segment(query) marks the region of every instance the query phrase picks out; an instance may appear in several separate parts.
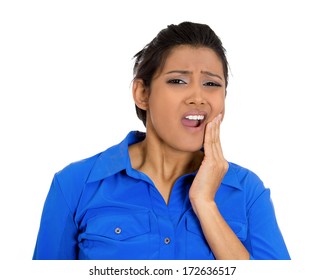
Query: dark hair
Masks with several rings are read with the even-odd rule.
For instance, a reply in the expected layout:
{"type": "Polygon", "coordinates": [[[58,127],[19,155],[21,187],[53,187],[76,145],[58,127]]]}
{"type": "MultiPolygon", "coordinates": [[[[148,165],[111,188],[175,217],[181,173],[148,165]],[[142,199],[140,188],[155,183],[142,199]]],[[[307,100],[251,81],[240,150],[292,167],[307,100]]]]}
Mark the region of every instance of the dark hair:
{"type": "MultiPolygon", "coordinates": [[[[134,78],[143,80],[145,86],[150,87],[153,77],[157,71],[162,68],[169,53],[174,47],[181,45],[189,45],[195,47],[207,47],[212,49],[218,55],[222,62],[226,88],[228,83],[228,62],[225,54],[226,52],[219,37],[215,33],[208,25],[189,22],[183,22],[177,25],[172,24],[160,31],[156,37],[139,52],[134,56],[135,62],[133,70],[134,78]]],[[[136,112],[138,117],[144,124],[146,127],[146,111],[136,106],[136,112]]]]}

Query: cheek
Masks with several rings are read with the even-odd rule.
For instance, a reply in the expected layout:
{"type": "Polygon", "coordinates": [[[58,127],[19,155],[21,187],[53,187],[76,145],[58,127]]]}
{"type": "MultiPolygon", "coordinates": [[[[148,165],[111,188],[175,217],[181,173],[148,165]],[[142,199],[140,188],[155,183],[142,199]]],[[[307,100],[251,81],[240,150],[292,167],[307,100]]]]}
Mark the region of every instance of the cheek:
{"type": "Polygon", "coordinates": [[[171,98],[166,94],[165,96],[161,97],[157,94],[156,96],[151,96],[153,97],[149,99],[149,109],[153,124],[157,125],[161,125],[165,124],[166,126],[171,124],[170,122],[176,118],[177,116],[177,111],[175,99],[171,98]]]}
{"type": "Polygon", "coordinates": [[[225,109],[225,98],[223,96],[219,96],[221,97],[216,98],[213,100],[211,100],[212,108],[213,112],[218,115],[220,113],[224,113],[225,109]]]}

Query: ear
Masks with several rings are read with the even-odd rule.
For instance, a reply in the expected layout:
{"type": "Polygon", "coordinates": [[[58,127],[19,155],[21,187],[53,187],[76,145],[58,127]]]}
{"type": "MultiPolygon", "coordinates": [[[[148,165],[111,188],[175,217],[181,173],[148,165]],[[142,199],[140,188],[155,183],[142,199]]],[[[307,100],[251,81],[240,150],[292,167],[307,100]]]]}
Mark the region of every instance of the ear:
{"type": "Polygon", "coordinates": [[[148,88],[144,85],[144,83],[142,79],[137,79],[133,81],[132,92],[134,101],[137,106],[138,107],[143,110],[147,110],[148,108],[149,92],[148,88]]]}

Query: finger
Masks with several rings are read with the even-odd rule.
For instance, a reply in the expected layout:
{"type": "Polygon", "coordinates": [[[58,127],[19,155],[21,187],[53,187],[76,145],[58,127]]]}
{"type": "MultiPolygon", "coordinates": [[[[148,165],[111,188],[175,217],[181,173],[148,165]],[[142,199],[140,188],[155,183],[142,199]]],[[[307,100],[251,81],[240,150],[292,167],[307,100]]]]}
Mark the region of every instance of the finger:
{"type": "Polygon", "coordinates": [[[206,125],[206,127],[204,139],[204,147],[205,155],[209,157],[215,157],[214,155],[216,152],[216,141],[218,141],[217,130],[217,126],[218,118],[216,117],[210,122],[206,125]]]}
{"type": "Polygon", "coordinates": [[[213,141],[214,143],[213,148],[215,153],[219,156],[223,157],[222,148],[221,149],[220,132],[220,128],[222,117],[222,115],[220,114],[214,119],[215,125],[213,135],[213,141]]]}
{"type": "Polygon", "coordinates": [[[214,125],[212,135],[214,144],[215,143],[221,142],[220,141],[220,136],[219,138],[220,132],[220,127],[222,116],[220,113],[213,121],[214,125]]]}
{"type": "Polygon", "coordinates": [[[213,128],[213,122],[209,122],[206,126],[205,134],[204,139],[204,153],[207,155],[211,154],[212,150],[212,146],[213,138],[212,133],[214,129],[213,128]]]}

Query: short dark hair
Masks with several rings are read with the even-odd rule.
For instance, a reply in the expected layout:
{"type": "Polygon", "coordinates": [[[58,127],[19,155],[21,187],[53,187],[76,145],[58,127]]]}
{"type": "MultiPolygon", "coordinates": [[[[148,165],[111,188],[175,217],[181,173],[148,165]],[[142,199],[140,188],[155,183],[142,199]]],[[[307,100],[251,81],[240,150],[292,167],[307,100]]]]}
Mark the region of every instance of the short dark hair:
{"type": "MultiPolygon", "coordinates": [[[[157,70],[162,68],[169,53],[174,47],[181,45],[189,45],[195,47],[207,47],[215,51],[222,62],[226,88],[228,83],[228,64],[226,56],[226,51],[223,46],[221,41],[212,29],[208,25],[204,24],[189,22],[183,22],[177,25],[172,24],[167,26],[167,28],[161,30],[155,38],[134,56],[135,62],[133,70],[134,79],[141,79],[146,87],[150,88],[151,82],[157,70]]],[[[138,117],[144,124],[146,127],[146,111],[141,109],[136,105],[136,112],[138,117]]]]}

